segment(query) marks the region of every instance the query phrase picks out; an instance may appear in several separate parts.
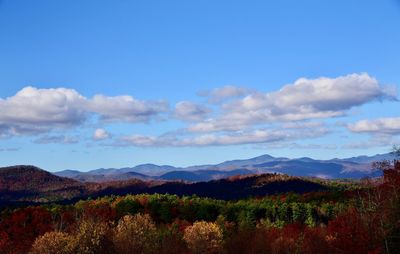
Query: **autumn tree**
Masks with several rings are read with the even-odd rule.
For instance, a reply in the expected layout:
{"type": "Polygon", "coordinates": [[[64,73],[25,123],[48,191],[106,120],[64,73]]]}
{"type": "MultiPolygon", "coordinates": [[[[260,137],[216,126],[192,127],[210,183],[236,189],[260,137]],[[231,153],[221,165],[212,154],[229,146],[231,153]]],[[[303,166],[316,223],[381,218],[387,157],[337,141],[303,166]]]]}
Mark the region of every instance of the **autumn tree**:
{"type": "Polygon", "coordinates": [[[120,219],[116,228],[113,241],[116,249],[118,253],[152,253],[155,249],[156,237],[156,228],[151,218],[148,214],[136,214],[135,216],[127,215],[120,219]]]}
{"type": "Polygon", "coordinates": [[[78,227],[72,242],[73,253],[86,254],[108,253],[107,249],[110,248],[111,242],[109,239],[109,225],[104,222],[100,222],[93,219],[86,219],[81,221],[78,227]]]}
{"type": "Polygon", "coordinates": [[[193,253],[218,253],[222,246],[223,236],[221,228],[215,223],[209,222],[201,221],[199,222],[195,222],[193,225],[186,228],[184,233],[184,237],[183,237],[189,248],[193,253]]]}
{"type": "Polygon", "coordinates": [[[73,248],[72,244],[74,240],[72,236],[66,233],[52,231],[54,232],[48,232],[41,236],[37,238],[33,244],[30,254],[73,254],[73,248]]]}

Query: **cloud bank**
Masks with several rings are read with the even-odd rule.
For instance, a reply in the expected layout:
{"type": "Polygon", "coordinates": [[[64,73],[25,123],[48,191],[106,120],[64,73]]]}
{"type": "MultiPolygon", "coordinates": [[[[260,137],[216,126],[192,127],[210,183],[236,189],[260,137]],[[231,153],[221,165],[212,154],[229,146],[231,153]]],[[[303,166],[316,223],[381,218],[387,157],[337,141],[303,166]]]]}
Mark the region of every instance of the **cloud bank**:
{"type": "MultiPolygon", "coordinates": [[[[300,78],[276,91],[264,92],[245,87],[225,86],[200,93],[203,103],[187,100],[179,101],[171,108],[167,99],[155,100],[141,100],[129,95],[110,96],[98,94],[88,98],[73,89],[61,88],[42,89],[29,86],[22,89],[11,97],[0,99],[0,138],[41,135],[33,142],[43,144],[55,143],[70,144],[79,142],[75,135],[57,134],[57,131],[72,131],[84,126],[91,129],[88,139],[104,145],[150,147],[217,146],[252,144],[273,144],[277,147],[281,144],[295,144],[299,147],[304,146],[299,141],[323,136],[329,134],[332,126],[327,126],[326,119],[346,116],[351,109],[376,101],[397,100],[397,91],[392,87],[384,86],[376,79],[365,73],[340,76],[335,78],[323,77],[313,79],[300,78]],[[165,134],[149,135],[126,133],[116,135],[105,130],[112,123],[122,123],[130,125],[141,123],[148,123],[150,128],[156,119],[158,123],[172,122],[171,126],[178,126],[175,121],[179,121],[184,125],[165,134]]],[[[369,133],[373,135],[400,135],[400,118],[393,117],[360,121],[351,124],[345,123],[346,130],[355,133],[369,133]]]]}
{"type": "Polygon", "coordinates": [[[382,134],[386,134],[395,135],[400,134],[400,117],[396,117],[392,118],[382,118],[370,120],[362,120],[357,122],[353,124],[349,124],[348,127],[349,130],[356,133],[361,133],[382,134]]]}
{"type": "Polygon", "coordinates": [[[301,78],[275,92],[265,93],[256,92],[238,100],[224,104],[222,113],[219,117],[191,125],[188,129],[193,132],[206,132],[239,130],[255,124],[263,124],[275,122],[285,122],[344,116],[349,109],[374,101],[391,100],[396,100],[396,94],[393,89],[380,85],[378,81],[364,72],[363,74],[352,74],[335,78],[328,78],[324,77],[316,79],[311,79],[301,78]]]}

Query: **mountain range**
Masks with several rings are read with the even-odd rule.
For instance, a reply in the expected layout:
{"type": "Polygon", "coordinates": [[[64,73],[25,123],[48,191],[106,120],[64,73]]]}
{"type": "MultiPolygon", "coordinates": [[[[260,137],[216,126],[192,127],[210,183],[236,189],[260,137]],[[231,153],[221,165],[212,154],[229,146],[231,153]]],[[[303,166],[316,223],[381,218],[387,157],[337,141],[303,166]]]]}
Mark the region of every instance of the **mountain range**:
{"type": "Polygon", "coordinates": [[[53,173],[58,176],[71,178],[83,182],[100,182],[117,181],[133,179],[148,180],[179,180],[191,182],[207,181],[225,178],[235,175],[244,175],[262,173],[280,173],[294,176],[315,177],[330,179],[345,178],[350,178],[354,179],[366,177],[373,177],[380,174],[372,167],[372,162],[386,160],[393,160],[395,156],[388,152],[387,154],[379,154],[372,156],[362,156],[340,159],[336,158],[328,160],[317,160],[306,157],[291,159],[283,157],[275,157],[268,155],[263,155],[249,159],[239,160],[232,160],[213,165],[201,165],[186,167],[185,168],[166,165],[144,164],[132,167],[118,168],[103,168],[91,170],[87,172],[82,172],[78,170],[66,170],[53,173]]]}

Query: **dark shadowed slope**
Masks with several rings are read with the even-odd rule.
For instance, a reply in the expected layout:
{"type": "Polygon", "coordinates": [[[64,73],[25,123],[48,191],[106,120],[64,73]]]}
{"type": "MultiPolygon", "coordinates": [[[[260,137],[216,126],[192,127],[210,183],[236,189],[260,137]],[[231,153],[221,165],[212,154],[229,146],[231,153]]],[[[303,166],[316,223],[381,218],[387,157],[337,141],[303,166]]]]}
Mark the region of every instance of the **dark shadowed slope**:
{"type": "Polygon", "coordinates": [[[0,202],[18,201],[37,201],[44,202],[63,199],[66,199],[82,195],[85,191],[85,185],[72,179],[57,176],[33,166],[24,166],[16,166],[0,168],[0,202]]]}
{"type": "Polygon", "coordinates": [[[195,195],[214,198],[225,199],[236,199],[253,196],[260,196],[284,192],[293,192],[300,193],[324,190],[328,188],[323,184],[309,180],[285,175],[273,174],[268,174],[241,176],[236,176],[225,179],[206,182],[188,183],[181,182],[151,181],[142,181],[137,179],[133,179],[126,181],[115,181],[100,183],[82,183],[74,180],[56,176],[38,168],[31,166],[17,166],[0,169],[0,203],[7,203],[30,202],[43,203],[57,201],[70,202],[81,198],[96,197],[107,195],[114,195],[146,193],[165,193],[181,195],[195,195]]]}
{"type": "Polygon", "coordinates": [[[256,196],[262,196],[280,193],[292,192],[297,193],[302,193],[327,190],[329,188],[322,184],[300,178],[276,174],[263,174],[259,175],[236,176],[227,179],[223,179],[206,182],[201,182],[189,184],[177,183],[168,183],[153,187],[148,191],[151,193],[167,193],[181,195],[197,195],[203,197],[207,197],[227,200],[238,199],[256,196]]]}
{"type": "Polygon", "coordinates": [[[254,172],[250,170],[244,169],[237,169],[233,170],[226,171],[218,170],[207,170],[185,171],[175,171],[169,172],[160,176],[159,178],[163,180],[180,180],[192,182],[208,181],[222,179],[222,178],[226,178],[237,175],[243,175],[254,174],[254,172]]]}
{"type": "Polygon", "coordinates": [[[263,174],[259,175],[235,176],[230,178],[203,182],[190,183],[180,182],[147,182],[146,186],[144,182],[139,181],[135,181],[130,184],[122,182],[107,183],[107,187],[105,187],[92,194],[93,197],[108,195],[121,195],[130,194],[151,193],[186,195],[194,195],[219,199],[230,200],[245,198],[255,196],[262,196],[280,193],[284,193],[288,192],[299,193],[322,191],[329,189],[329,187],[323,184],[309,180],[296,177],[291,177],[286,175],[274,174],[263,174]]]}

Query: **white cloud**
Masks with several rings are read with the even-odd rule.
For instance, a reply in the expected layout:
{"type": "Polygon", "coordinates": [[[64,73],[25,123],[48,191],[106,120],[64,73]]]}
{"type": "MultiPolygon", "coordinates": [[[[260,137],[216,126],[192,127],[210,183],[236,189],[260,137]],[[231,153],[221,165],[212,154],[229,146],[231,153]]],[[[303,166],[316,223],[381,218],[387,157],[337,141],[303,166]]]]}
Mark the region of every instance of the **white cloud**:
{"type": "Polygon", "coordinates": [[[315,138],[327,134],[327,130],[323,128],[319,128],[309,132],[300,132],[296,130],[279,130],[265,129],[231,132],[224,134],[206,134],[195,136],[191,136],[187,137],[174,134],[155,136],[137,135],[125,136],[112,145],[119,146],[128,146],[151,147],[176,147],[199,146],[219,146],[230,145],[253,144],[259,144],[279,142],[307,138],[315,138]]]}
{"type": "Polygon", "coordinates": [[[186,121],[199,121],[205,118],[211,111],[208,107],[193,103],[194,102],[186,101],[180,101],[182,102],[178,102],[175,106],[174,117],[186,121]]]}
{"type": "Polygon", "coordinates": [[[362,120],[357,122],[353,124],[348,124],[348,129],[353,132],[360,133],[384,134],[388,134],[395,135],[400,134],[400,117],[395,117],[393,118],[382,118],[370,120],[362,120]]]}
{"type": "Polygon", "coordinates": [[[282,124],[282,128],[287,129],[309,129],[325,127],[325,123],[321,122],[286,122],[282,124]]]}
{"type": "Polygon", "coordinates": [[[247,128],[249,124],[240,122],[241,121],[234,120],[230,120],[229,117],[220,117],[222,118],[214,119],[210,119],[190,125],[187,128],[188,131],[193,132],[209,132],[228,131],[238,131],[247,128]]]}
{"type": "Polygon", "coordinates": [[[354,74],[333,78],[328,78],[324,77],[316,79],[312,79],[300,78],[292,84],[287,85],[278,91],[269,93],[253,93],[244,98],[223,105],[223,111],[219,117],[202,122],[194,124],[188,127],[188,131],[199,132],[208,132],[229,130],[236,129],[242,129],[247,126],[274,122],[295,121],[342,116],[352,107],[359,106],[372,101],[388,99],[393,100],[397,98],[394,89],[388,88],[380,85],[378,81],[364,72],[363,74],[354,74]]]}
{"type": "Polygon", "coordinates": [[[287,134],[275,131],[261,130],[256,131],[239,133],[232,133],[224,135],[208,134],[192,137],[181,138],[177,137],[167,136],[155,136],[135,135],[123,137],[121,140],[123,145],[140,146],[155,146],[159,147],[172,146],[210,146],[229,145],[233,145],[255,143],[262,143],[283,140],[287,138],[287,134]]]}
{"type": "Polygon", "coordinates": [[[287,133],[278,131],[262,130],[257,130],[255,131],[238,133],[234,133],[222,135],[218,135],[212,134],[201,135],[192,139],[183,139],[182,142],[183,145],[205,146],[214,145],[234,145],[243,144],[264,143],[280,141],[287,139],[290,135],[287,133]]]}
{"type": "Polygon", "coordinates": [[[85,101],[84,97],[78,94],[75,90],[62,88],[54,89],[38,89],[31,87],[26,87],[13,96],[5,99],[0,99],[0,131],[5,135],[16,135],[37,133],[46,131],[54,127],[70,127],[80,123],[85,120],[85,111],[82,107],[85,101]]]}
{"type": "Polygon", "coordinates": [[[202,96],[208,97],[208,101],[211,103],[219,103],[224,101],[225,100],[246,95],[247,94],[251,91],[250,89],[243,87],[239,87],[228,85],[225,86],[220,88],[217,88],[209,91],[205,91],[199,92],[199,95],[202,96]]]}
{"type": "Polygon", "coordinates": [[[106,130],[102,129],[96,129],[93,135],[93,139],[96,140],[102,140],[106,139],[110,137],[110,135],[106,130]]]}
{"type": "MultiPolygon", "coordinates": [[[[268,108],[271,115],[281,117],[287,114],[305,114],[305,119],[310,114],[317,114],[333,112],[342,113],[341,111],[375,100],[386,98],[395,98],[393,91],[381,86],[378,81],[364,72],[363,74],[352,74],[335,78],[328,78],[324,77],[313,79],[300,78],[293,83],[285,86],[276,92],[264,94],[256,94],[248,96],[236,103],[228,106],[233,108],[239,106],[245,110],[256,110],[268,108]]],[[[300,115],[299,118],[304,118],[300,115]]]]}
{"type": "MultiPolygon", "coordinates": [[[[227,86],[209,91],[205,94],[211,103],[222,103],[218,105],[208,106],[188,101],[179,101],[172,110],[166,101],[156,101],[140,100],[128,95],[114,96],[98,95],[88,98],[71,89],[64,88],[42,89],[26,87],[11,97],[0,99],[0,138],[20,135],[49,134],[33,141],[37,143],[71,143],[76,142],[73,137],[50,135],[55,130],[80,126],[89,120],[97,119],[104,124],[111,122],[123,122],[127,123],[146,122],[166,116],[170,119],[177,119],[192,122],[183,128],[174,132],[158,136],[132,135],[108,140],[108,144],[142,146],[208,146],[250,144],[295,144],[294,141],[324,135],[329,132],[322,119],[346,115],[350,109],[373,101],[396,100],[396,91],[381,85],[375,78],[364,73],[331,78],[324,77],[315,79],[301,78],[277,91],[266,93],[262,93],[239,87],[227,86]],[[211,110],[217,108],[216,117],[210,118],[211,110]]],[[[385,118],[373,120],[366,120],[345,126],[352,132],[381,133],[387,135],[400,134],[400,118],[385,118]]],[[[93,134],[93,140],[104,140],[112,137],[105,129],[97,129],[93,134]]],[[[314,148],[312,145],[306,146],[296,145],[297,148],[314,148]]]]}
{"type": "Polygon", "coordinates": [[[89,115],[98,115],[102,120],[107,121],[140,122],[146,122],[164,112],[168,111],[168,103],[163,101],[143,101],[135,99],[130,96],[121,96],[109,97],[102,95],[96,95],[91,100],[79,94],[76,90],[63,88],[40,89],[33,87],[25,87],[13,96],[3,99],[0,98],[0,137],[5,137],[19,135],[29,135],[47,132],[53,129],[60,128],[67,128],[77,126],[81,124],[88,119],[89,115]]]}
{"type": "Polygon", "coordinates": [[[87,110],[100,115],[103,120],[108,121],[138,122],[147,122],[153,117],[160,113],[168,111],[168,103],[164,101],[146,101],[138,100],[132,97],[127,95],[123,96],[119,96],[109,97],[102,95],[95,95],[92,99],[87,101],[87,110]]]}

